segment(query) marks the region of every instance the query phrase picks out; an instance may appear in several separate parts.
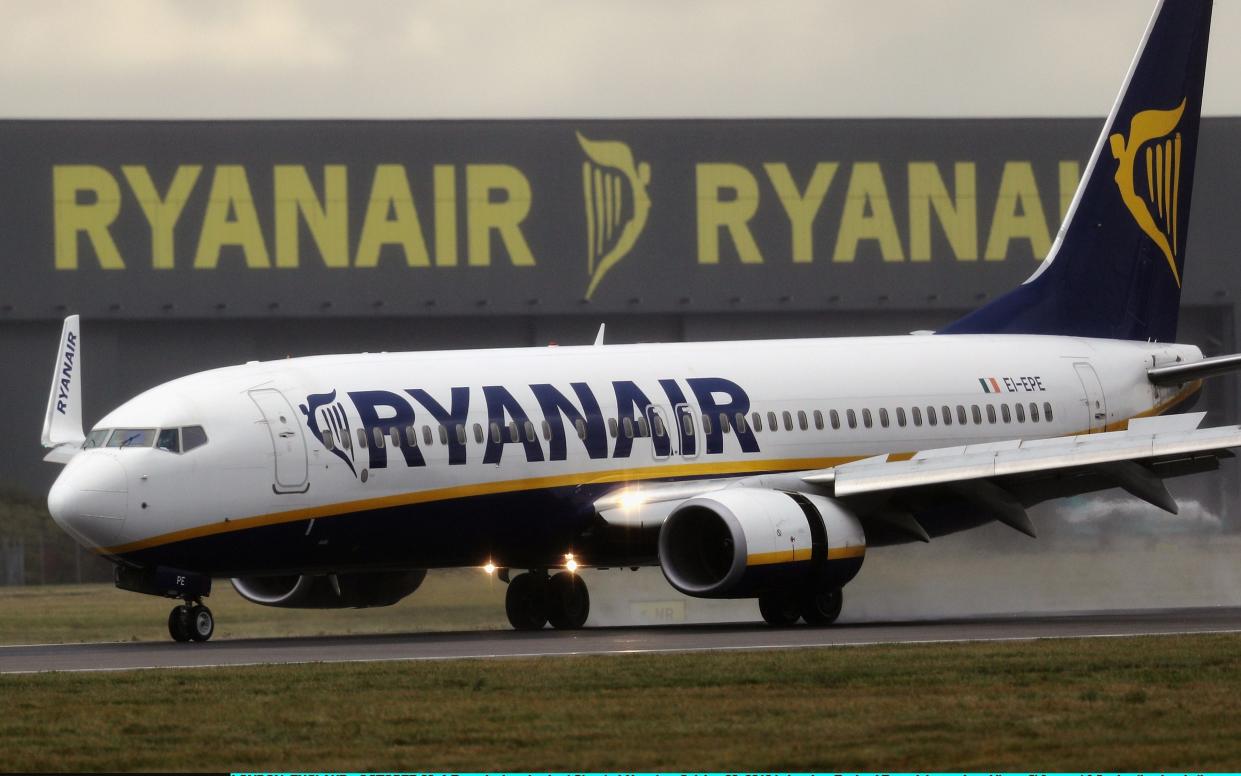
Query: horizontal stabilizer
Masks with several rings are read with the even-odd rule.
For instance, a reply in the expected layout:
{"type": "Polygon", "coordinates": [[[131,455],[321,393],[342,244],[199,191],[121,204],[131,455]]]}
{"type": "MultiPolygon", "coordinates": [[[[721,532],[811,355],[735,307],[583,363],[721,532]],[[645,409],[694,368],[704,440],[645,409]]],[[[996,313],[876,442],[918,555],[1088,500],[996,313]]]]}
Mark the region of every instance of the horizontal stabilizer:
{"type": "Polygon", "coordinates": [[[1241,353],[1208,358],[1193,362],[1156,367],[1147,370],[1148,378],[1153,385],[1179,385],[1192,381],[1221,375],[1241,370],[1241,353]]]}

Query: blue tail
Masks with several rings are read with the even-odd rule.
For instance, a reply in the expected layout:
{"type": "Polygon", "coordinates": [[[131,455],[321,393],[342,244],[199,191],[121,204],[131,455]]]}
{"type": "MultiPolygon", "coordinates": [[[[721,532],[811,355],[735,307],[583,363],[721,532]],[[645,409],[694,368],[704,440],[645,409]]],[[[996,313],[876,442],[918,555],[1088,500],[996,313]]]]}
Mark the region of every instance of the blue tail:
{"type": "Polygon", "coordinates": [[[1106,123],[1053,246],[1038,270],[1021,286],[946,327],[940,333],[1032,333],[1171,342],[1175,340],[1185,256],[1211,12],[1212,0],[1160,0],[1116,103],[1106,123]]]}

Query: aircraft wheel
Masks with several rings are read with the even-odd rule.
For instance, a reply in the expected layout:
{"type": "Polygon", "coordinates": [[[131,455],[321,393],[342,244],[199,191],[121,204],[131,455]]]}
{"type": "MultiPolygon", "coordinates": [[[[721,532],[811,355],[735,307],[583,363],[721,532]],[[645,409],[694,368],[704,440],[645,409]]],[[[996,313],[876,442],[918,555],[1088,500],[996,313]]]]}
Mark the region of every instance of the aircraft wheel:
{"type": "Polygon", "coordinates": [[[562,571],[551,578],[547,586],[547,617],[552,626],[558,629],[578,629],[584,625],[589,613],[589,596],[586,584],[578,575],[562,571]]]}
{"type": "Polygon", "coordinates": [[[190,608],[189,615],[189,626],[190,638],[195,641],[204,642],[210,639],[214,631],[214,619],[211,610],[204,605],[198,604],[190,608]]]}
{"type": "Polygon", "coordinates": [[[785,627],[795,624],[800,617],[801,613],[796,596],[785,591],[777,591],[760,595],[758,600],[761,615],[767,624],[777,627],[785,627]]]}
{"type": "Polygon", "coordinates": [[[843,603],[843,593],[840,587],[829,587],[824,589],[808,593],[801,599],[800,606],[801,615],[808,625],[823,626],[832,624],[839,616],[843,603]]]}
{"type": "Polygon", "coordinates": [[[546,578],[541,575],[527,572],[518,575],[510,581],[506,595],[506,614],[513,628],[519,630],[538,630],[543,628],[547,621],[546,591],[547,583],[546,578]]]}
{"type": "Polygon", "coordinates": [[[170,635],[176,642],[187,642],[191,640],[190,616],[190,607],[183,605],[179,605],[171,610],[168,620],[168,627],[170,635]]]}

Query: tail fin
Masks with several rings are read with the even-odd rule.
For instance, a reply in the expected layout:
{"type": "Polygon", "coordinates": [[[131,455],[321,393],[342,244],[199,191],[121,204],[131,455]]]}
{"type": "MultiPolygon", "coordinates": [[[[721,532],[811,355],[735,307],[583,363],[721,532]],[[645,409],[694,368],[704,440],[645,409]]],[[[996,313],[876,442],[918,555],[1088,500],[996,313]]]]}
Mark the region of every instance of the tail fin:
{"type": "Polygon", "coordinates": [[[942,329],[939,333],[1022,333],[1071,335],[1118,339],[1175,341],[1185,256],[1212,3],[1208,0],[1160,0],[1050,252],[1034,274],[1023,285],[942,329]]]}

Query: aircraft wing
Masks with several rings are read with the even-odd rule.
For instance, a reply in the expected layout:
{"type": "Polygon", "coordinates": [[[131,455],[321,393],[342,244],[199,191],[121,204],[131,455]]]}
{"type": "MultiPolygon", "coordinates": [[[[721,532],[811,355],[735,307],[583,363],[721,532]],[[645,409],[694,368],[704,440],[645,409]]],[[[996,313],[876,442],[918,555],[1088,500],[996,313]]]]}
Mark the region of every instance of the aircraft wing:
{"type": "MultiPolygon", "coordinates": [[[[1149,503],[1176,514],[1177,505],[1163,484],[1163,478],[1216,468],[1218,459],[1231,456],[1230,448],[1241,446],[1241,425],[1198,429],[1205,412],[1131,420],[1125,431],[1039,439],[1008,441],[924,450],[895,459],[883,454],[826,469],[732,479],[657,483],[627,487],[595,501],[596,508],[608,523],[639,527],[657,527],[684,499],[731,487],[763,487],[820,494],[848,501],[879,493],[901,496],[950,491],[991,513],[995,519],[1033,537],[1035,531],[1024,509],[1047,499],[1118,487],[1149,503]]],[[[889,510],[872,514],[913,539],[929,541],[927,531],[908,515],[889,510]]]]}

